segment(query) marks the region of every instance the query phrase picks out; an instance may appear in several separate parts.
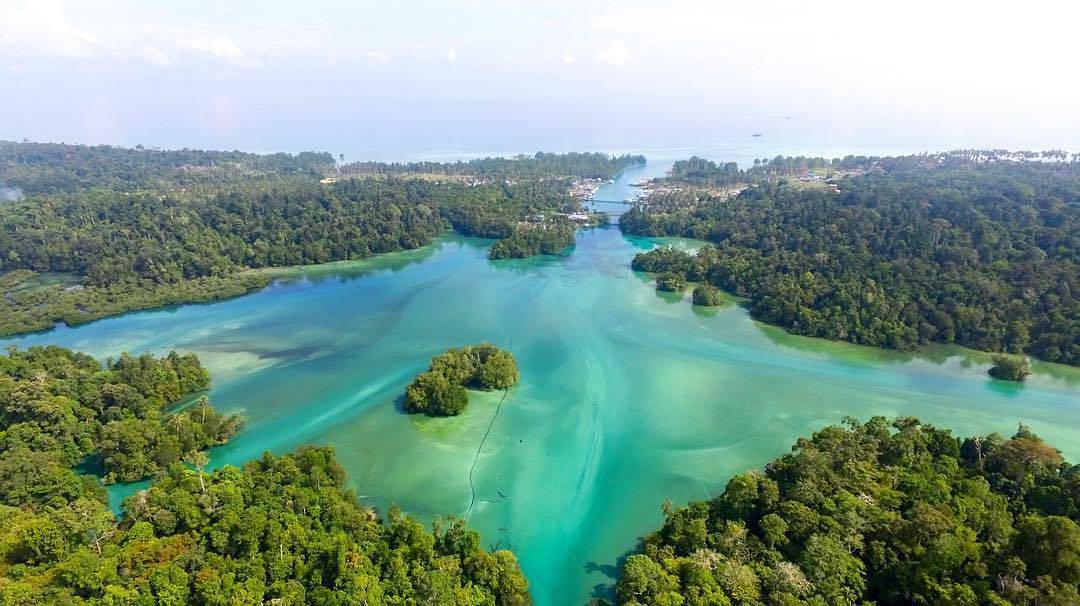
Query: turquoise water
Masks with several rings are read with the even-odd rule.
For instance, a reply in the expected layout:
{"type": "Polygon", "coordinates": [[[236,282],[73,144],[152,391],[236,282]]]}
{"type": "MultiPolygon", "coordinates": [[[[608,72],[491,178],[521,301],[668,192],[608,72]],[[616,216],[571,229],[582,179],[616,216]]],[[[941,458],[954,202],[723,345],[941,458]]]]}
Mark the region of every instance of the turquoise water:
{"type": "MultiPolygon", "coordinates": [[[[788,450],[795,438],[848,415],[915,415],[963,433],[1015,430],[1018,421],[1028,424],[1075,460],[1080,458],[1080,370],[1041,363],[1027,385],[1002,384],[987,377],[987,356],[949,347],[904,354],[793,336],[754,322],[735,304],[711,311],[691,307],[687,298],[657,294],[647,278],[629,270],[631,256],[656,244],[656,240],[625,237],[615,227],[583,232],[568,257],[491,262],[485,257],[490,241],[448,236],[421,250],[301,270],[260,292],[225,302],[128,315],[83,326],[5,341],[23,346],[53,342],[104,357],[131,352],[196,351],[215,376],[211,398],[220,409],[244,414],[248,428],[232,442],[212,452],[214,464],[239,464],[268,450],[282,453],[304,443],[334,444],[360,497],[381,509],[392,502],[425,519],[448,513],[469,517],[487,544],[517,551],[540,606],[581,603],[610,586],[618,559],[660,521],[662,501],[684,502],[718,493],[732,474],[758,467],[788,450]],[[410,379],[444,348],[487,340],[514,352],[523,377],[494,419],[500,394],[473,394],[467,414],[451,420],[403,416],[397,403],[410,379]]],[[[619,200],[629,194],[627,183],[664,168],[651,166],[626,174],[599,197],[619,200]]]]}

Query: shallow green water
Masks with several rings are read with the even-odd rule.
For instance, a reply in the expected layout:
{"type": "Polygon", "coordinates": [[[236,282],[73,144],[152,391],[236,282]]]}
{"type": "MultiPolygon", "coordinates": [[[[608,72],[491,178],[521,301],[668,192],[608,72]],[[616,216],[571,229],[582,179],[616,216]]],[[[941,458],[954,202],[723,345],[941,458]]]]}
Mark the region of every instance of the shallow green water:
{"type": "MultiPolygon", "coordinates": [[[[845,416],[914,415],[961,432],[1012,432],[1020,421],[1027,423],[1075,460],[1080,458],[1080,371],[1041,363],[1026,386],[989,380],[985,356],[939,347],[915,356],[797,337],[753,322],[735,305],[710,312],[690,307],[688,300],[657,294],[647,279],[628,270],[633,253],[654,246],[654,240],[626,238],[615,227],[584,233],[569,257],[493,262],[486,259],[487,241],[448,237],[422,250],[308,269],[259,293],[226,302],[131,315],[5,342],[19,344],[58,343],[105,357],[126,351],[196,351],[214,375],[213,402],[220,408],[245,414],[248,428],[230,444],[213,452],[214,464],[241,463],[269,449],[281,453],[303,443],[334,443],[359,495],[380,509],[393,502],[426,519],[445,512],[469,517],[488,545],[512,548],[519,554],[539,606],[581,603],[611,583],[617,559],[660,521],[660,505],[666,498],[678,503],[718,493],[732,474],[754,468],[787,451],[794,439],[845,416]],[[467,414],[455,419],[428,419],[401,415],[396,402],[413,376],[444,348],[486,340],[514,351],[523,376],[493,421],[500,394],[473,394],[467,414]],[[491,431],[478,457],[476,452],[490,424],[491,431]]],[[[606,192],[618,199],[632,173],[606,192]]]]}

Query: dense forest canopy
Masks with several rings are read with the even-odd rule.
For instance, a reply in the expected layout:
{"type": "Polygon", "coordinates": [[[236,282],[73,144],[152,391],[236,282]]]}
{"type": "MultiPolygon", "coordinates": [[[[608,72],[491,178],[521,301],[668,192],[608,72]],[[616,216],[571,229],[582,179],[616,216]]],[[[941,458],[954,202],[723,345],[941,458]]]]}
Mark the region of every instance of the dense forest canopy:
{"type": "Polygon", "coordinates": [[[854,164],[870,168],[829,182],[782,179],[759,181],[732,199],[688,189],[636,206],[622,217],[620,227],[629,234],[689,236],[713,242],[692,259],[681,253],[651,253],[634,265],[650,271],[679,271],[750,298],[753,316],[802,334],[903,349],[930,342],[955,343],[986,350],[1030,353],[1046,360],[1080,364],[1080,191],[1080,162],[989,160],[980,155],[956,155],[879,159],[854,164]]]}
{"type": "Polygon", "coordinates": [[[128,191],[189,186],[207,182],[239,181],[261,176],[282,175],[316,175],[334,168],[334,156],[325,152],[258,154],[236,151],[178,150],[75,145],[44,143],[0,141],[0,184],[20,188],[25,195],[63,194],[94,188],[128,191]]]}
{"type": "Polygon", "coordinates": [[[168,412],[168,406],[209,387],[209,375],[193,354],[181,355],[173,352],[160,359],[148,354],[136,357],[125,354],[103,365],[88,356],[53,346],[9,351],[0,361],[0,502],[22,506],[34,500],[63,496],[70,487],[79,485],[70,468],[87,460],[100,470],[105,482],[131,482],[149,477],[191,453],[224,443],[243,426],[238,417],[219,415],[204,398],[182,411],[168,412]],[[34,491],[55,488],[55,493],[34,491]]]}
{"type": "MultiPolygon", "coordinates": [[[[0,142],[0,183],[19,190],[20,199],[0,203],[0,283],[9,312],[0,317],[0,335],[47,328],[59,320],[72,325],[123,311],[234,296],[266,284],[268,279],[250,269],[353,259],[424,246],[449,226],[468,236],[508,238],[531,216],[581,212],[581,202],[570,195],[571,181],[583,175],[607,175],[643,158],[597,154],[540,154],[509,159],[489,159],[445,165],[445,171],[467,170],[486,177],[479,180],[434,180],[394,165],[381,165],[386,171],[356,179],[342,177],[329,153],[256,155],[239,152],[170,151],[26,143],[0,142]]],[[[517,239],[502,248],[529,252],[517,239]]]]}
{"type": "Polygon", "coordinates": [[[882,417],[863,424],[850,420],[846,427],[832,426],[796,443],[792,452],[768,464],[764,473],[752,472],[734,477],[719,497],[675,509],[666,504],[663,528],[647,536],[639,552],[624,561],[617,589],[618,602],[625,605],[704,606],[817,606],[943,604],[959,606],[992,605],[1068,605],[1080,603],[1080,469],[1063,461],[1060,453],[1023,427],[1008,441],[997,434],[960,440],[949,432],[909,419],[899,419],[890,426],[882,417]]]}
{"type": "Polygon", "coordinates": [[[229,467],[208,473],[206,447],[220,443],[240,427],[237,418],[217,415],[204,399],[180,411],[167,412],[169,402],[206,388],[209,377],[194,355],[126,356],[104,365],[86,355],[55,347],[12,350],[0,359],[0,605],[46,604],[95,605],[142,604],[217,606],[232,605],[456,604],[482,606],[520,606],[530,603],[527,584],[511,552],[482,550],[479,535],[456,520],[438,521],[430,532],[395,508],[383,520],[346,488],[346,478],[331,448],[305,447],[279,458],[268,453],[240,469],[229,467]],[[92,459],[106,479],[132,480],[154,474],[158,481],[128,499],[119,520],[109,511],[99,479],[86,473],[85,458],[92,459]]]}
{"type": "Polygon", "coordinates": [[[811,172],[825,175],[854,173],[870,170],[907,170],[916,168],[957,167],[997,163],[1062,163],[1070,160],[1075,163],[1080,162],[1080,154],[1070,154],[1062,150],[1048,150],[1043,152],[969,149],[901,156],[879,156],[849,155],[842,158],[829,158],[810,156],[777,156],[773,158],[755,159],[752,166],[744,169],[734,162],[719,163],[696,156],[675,162],[667,178],[658,179],[660,183],[707,185],[725,187],[758,183],[773,178],[811,172]]]}

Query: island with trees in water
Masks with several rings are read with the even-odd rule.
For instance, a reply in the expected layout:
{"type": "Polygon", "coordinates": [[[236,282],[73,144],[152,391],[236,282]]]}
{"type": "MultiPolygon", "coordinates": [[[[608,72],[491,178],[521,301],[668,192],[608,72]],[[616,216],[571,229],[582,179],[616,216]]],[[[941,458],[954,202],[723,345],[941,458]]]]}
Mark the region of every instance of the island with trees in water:
{"type": "Polygon", "coordinates": [[[486,343],[457,348],[451,348],[432,359],[429,369],[416,377],[406,390],[404,409],[411,413],[422,413],[432,416],[455,416],[464,412],[468,402],[468,389],[473,389],[489,391],[509,388],[519,381],[520,376],[515,359],[510,352],[486,343]]]}
{"type": "Polygon", "coordinates": [[[638,256],[633,268],[663,274],[678,273],[693,281],[704,281],[748,299],[752,316],[795,333],[888,348],[911,349],[925,343],[953,343],[981,350],[1029,354],[1048,361],[1080,365],[1080,163],[1062,152],[1029,154],[994,151],[961,151],[900,157],[779,158],[744,169],[697,159],[676,163],[671,176],[650,184],[650,195],[622,216],[619,225],[627,234],[692,237],[710,242],[693,255],[676,250],[655,250],[638,256]]]}

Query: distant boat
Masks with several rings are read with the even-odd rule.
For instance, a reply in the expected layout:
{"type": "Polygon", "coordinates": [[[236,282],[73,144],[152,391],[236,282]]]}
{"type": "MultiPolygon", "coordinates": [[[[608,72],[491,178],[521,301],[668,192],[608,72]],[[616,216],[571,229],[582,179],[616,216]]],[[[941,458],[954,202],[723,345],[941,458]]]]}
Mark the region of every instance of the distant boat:
{"type": "Polygon", "coordinates": [[[756,138],[758,137],[762,137],[762,134],[760,133],[754,133],[752,136],[756,138]]]}

